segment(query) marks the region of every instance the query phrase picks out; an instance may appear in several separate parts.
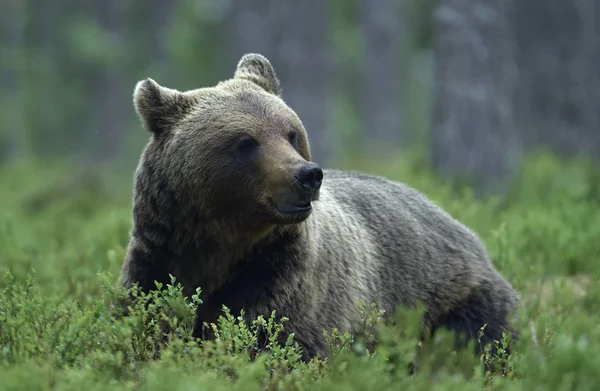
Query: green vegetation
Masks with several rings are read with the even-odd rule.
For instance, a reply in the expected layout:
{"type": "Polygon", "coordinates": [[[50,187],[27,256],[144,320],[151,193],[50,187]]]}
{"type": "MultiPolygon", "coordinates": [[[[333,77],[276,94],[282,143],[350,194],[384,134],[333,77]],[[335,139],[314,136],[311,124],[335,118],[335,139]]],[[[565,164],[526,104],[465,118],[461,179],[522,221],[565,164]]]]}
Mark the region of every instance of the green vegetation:
{"type": "MultiPolygon", "coordinates": [[[[154,305],[146,310],[137,302],[128,318],[111,319],[111,302],[121,294],[114,288],[125,250],[130,224],[130,172],[109,179],[107,168],[64,179],[66,170],[39,162],[15,163],[0,170],[0,264],[4,270],[0,278],[0,389],[52,390],[276,390],[597,390],[600,384],[600,172],[583,161],[560,162],[545,154],[529,159],[506,199],[478,201],[469,190],[437,181],[420,159],[407,158],[368,164],[355,161],[344,166],[399,179],[421,190],[482,236],[497,267],[518,289],[523,299],[523,310],[516,322],[522,336],[508,360],[507,376],[483,374],[481,361],[468,353],[452,353],[452,337],[445,332],[421,348],[418,374],[408,377],[406,366],[414,359],[419,311],[399,310],[394,326],[378,325],[382,343],[373,355],[366,352],[361,342],[350,345],[347,337],[329,333],[333,357],[331,362],[301,363],[292,339],[284,347],[273,344],[253,360],[258,322],[274,336],[282,329],[270,319],[261,319],[249,327],[238,321],[238,314],[225,313],[215,328],[219,339],[202,347],[186,340],[193,323],[194,305],[200,303],[203,297],[182,298],[176,282],[155,295],[154,305]],[[154,358],[156,343],[161,339],[159,326],[167,323],[173,331],[159,358],[154,358]]],[[[372,321],[374,312],[365,314],[372,321]]]]}

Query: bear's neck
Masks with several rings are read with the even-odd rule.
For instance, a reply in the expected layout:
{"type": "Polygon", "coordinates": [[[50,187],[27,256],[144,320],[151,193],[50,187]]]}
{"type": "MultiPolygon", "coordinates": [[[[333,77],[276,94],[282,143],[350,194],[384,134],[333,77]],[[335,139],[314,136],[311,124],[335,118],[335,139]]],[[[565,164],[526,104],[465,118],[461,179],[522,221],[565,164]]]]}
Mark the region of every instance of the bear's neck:
{"type": "MultiPolygon", "coordinates": [[[[191,294],[195,292],[196,287],[200,287],[205,297],[226,283],[233,269],[250,257],[256,259],[261,250],[281,240],[289,241],[291,237],[297,237],[296,233],[300,231],[300,225],[293,225],[281,227],[276,227],[259,235],[239,234],[244,231],[239,230],[230,235],[218,229],[205,229],[211,225],[207,224],[190,232],[182,233],[179,237],[189,237],[188,241],[176,247],[180,250],[169,263],[169,272],[182,282],[187,294],[191,294]]],[[[272,261],[265,258],[265,262],[272,261]]]]}

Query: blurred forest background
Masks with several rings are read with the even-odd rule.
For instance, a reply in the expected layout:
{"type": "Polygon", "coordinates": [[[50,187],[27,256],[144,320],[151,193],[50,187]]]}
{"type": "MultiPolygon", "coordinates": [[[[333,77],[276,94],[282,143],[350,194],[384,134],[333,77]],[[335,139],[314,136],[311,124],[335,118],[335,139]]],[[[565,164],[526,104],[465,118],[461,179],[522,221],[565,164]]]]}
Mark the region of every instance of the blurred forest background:
{"type": "Polygon", "coordinates": [[[232,76],[239,57],[248,52],[262,53],[272,62],[282,82],[284,100],[298,113],[309,133],[315,160],[324,166],[337,167],[348,161],[421,152],[425,163],[443,178],[466,180],[479,192],[502,192],[526,153],[543,147],[563,156],[600,156],[600,3],[595,0],[395,0],[331,0],[327,1],[223,0],[130,0],[78,1],[4,0],[0,2],[1,39],[0,46],[0,165],[27,156],[43,160],[78,162],[72,166],[78,169],[109,161],[130,177],[147,136],[141,127],[133,110],[132,93],[136,81],[150,76],[164,86],[183,90],[212,85],[232,76]]]}
{"type": "Polygon", "coordinates": [[[428,390],[600,390],[600,85],[600,0],[169,0],[0,0],[0,269],[0,389],[4,390],[173,390],[177,389],[244,390],[428,390]],[[272,350],[263,363],[249,363],[250,337],[226,322],[215,350],[189,349],[184,339],[193,324],[193,311],[182,297],[162,301],[170,306],[115,321],[109,303],[115,300],[115,282],[125,256],[131,221],[131,192],[134,170],[148,135],[136,117],[132,101],[135,82],[150,76],[163,86],[183,90],[212,85],[231,77],[242,54],[257,51],[269,58],[282,82],[284,100],[299,114],[309,134],[314,160],[326,167],[351,168],[400,180],[419,190],[482,237],[497,269],[519,290],[525,309],[518,323],[521,343],[511,356],[508,376],[478,379],[455,373],[455,367],[471,374],[481,363],[446,357],[435,339],[436,354],[423,352],[422,376],[407,376],[405,369],[417,342],[417,322],[403,318],[387,331],[379,354],[369,358],[346,351],[320,371],[324,378],[315,381],[315,368],[292,363],[294,353],[272,350]],[[155,326],[172,315],[171,309],[188,308],[167,352],[157,360],[149,359],[163,336],[155,326]]]}

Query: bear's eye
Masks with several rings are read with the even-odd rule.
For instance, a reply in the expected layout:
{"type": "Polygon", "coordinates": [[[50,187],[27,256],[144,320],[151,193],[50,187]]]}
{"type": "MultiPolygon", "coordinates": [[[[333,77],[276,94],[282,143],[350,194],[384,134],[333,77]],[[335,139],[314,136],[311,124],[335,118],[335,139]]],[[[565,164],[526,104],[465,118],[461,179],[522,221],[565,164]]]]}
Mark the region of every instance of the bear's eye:
{"type": "Polygon", "coordinates": [[[297,134],[296,130],[292,129],[288,135],[289,142],[293,145],[295,145],[297,140],[297,134]]]}
{"type": "Polygon", "coordinates": [[[258,145],[256,141],[253,139],[249,137],[243,137],[238,141],[237,146],[238,151],[242,153],[246,154],[253,151],[258,145]]]}

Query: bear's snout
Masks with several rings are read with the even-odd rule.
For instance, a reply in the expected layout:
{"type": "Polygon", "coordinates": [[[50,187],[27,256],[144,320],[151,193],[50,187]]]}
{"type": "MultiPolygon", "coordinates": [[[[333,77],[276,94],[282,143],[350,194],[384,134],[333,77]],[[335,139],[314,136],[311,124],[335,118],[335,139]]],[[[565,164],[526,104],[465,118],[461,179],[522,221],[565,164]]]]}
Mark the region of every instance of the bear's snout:
{"type": "Polygon", "coordinates": [[[319,165],[315,163],[308,163],[300,168],[298,172],[295,177],[296,181],[300,187],[308,192],[313,193],[320,189],[323,177],[323,172],[319,165]]]}

